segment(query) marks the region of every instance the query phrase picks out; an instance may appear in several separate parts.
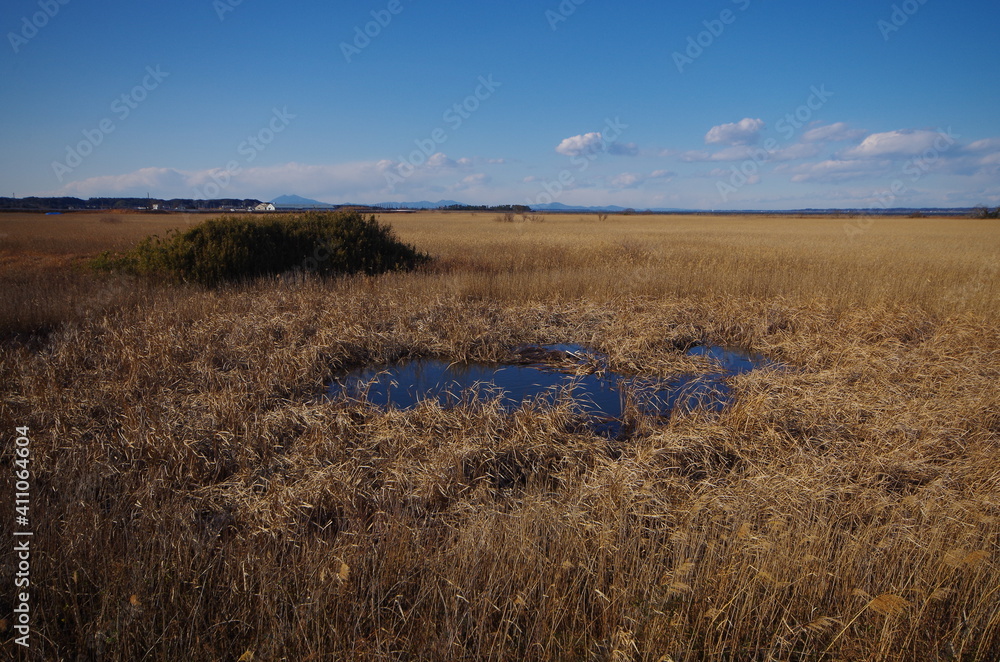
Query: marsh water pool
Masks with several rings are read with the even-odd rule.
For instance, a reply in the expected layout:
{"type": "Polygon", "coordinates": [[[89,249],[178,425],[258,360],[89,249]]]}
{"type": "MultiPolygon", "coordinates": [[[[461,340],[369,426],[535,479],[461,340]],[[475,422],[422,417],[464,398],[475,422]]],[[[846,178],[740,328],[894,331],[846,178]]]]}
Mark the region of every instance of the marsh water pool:
{"type": "Polygon", "coordinates": [[[522,346],[514,351],[515,361],[504,363],[449,362],[432,358],[416,358],[389,365],[364,367],[341,375],[328,386],[327,395],[330,399],[346,398],[364,401],[375,406],[409,409],[426,400],[434,400],[446,407],[455,406],[472,398],[499,398],[505,408],[513,410],[530,401],[554,402],[560,393],[568,393],[583,411],[591,417],[595,430],[602,434],[614,436],[620,433],[623,415],[628,407],[645,415],[663,418],[678,409],[705,409],[718,412],[731,402],[732,391],[725,378],[761,368],[781,367],[761,355],[730,347],[699,345],[686,350],[687,355],[704,357],[716,365],[719,371],[703,374],[684,374],[666,378],[622,374],[608,370],[606,356],[582,345],[555,344],[522,346]]]}

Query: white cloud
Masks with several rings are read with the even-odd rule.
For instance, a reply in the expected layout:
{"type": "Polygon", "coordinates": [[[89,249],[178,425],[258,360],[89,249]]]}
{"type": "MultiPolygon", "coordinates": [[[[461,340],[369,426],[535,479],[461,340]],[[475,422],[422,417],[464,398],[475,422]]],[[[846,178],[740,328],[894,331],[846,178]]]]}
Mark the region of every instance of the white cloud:
{"type": "Polygon", "coordinates": [[[925,130],[900,130],[873,134],[869,136],[858,146],[845,150],[842,155],[846,158],[877,158],[890,156],[899,157],[915,156],[934,147],[936,141],[940,140],[942,136],[940,132],[925,130]]]}
{"type": "Polygon", "coordinates": [[[595,154],[604,152],[618,156],[635,156],[639,154],[639,147],[634,143],[620,143],[616,142],[608,143],[601,132],[592,132],[564,139],[555,149],[556,152],[571,157],[595,154]]]}
{"type": "Polygon", "coordinates": [[[439,152],[430,156],[427,161],[427,166],[434,168],[457,168],[460,163],[453,160],[443,153],[439,152]]]}
{"type": "Polygon", "coordinates": [[[473,188],[481,187],[491,182],[492,178],[488,175],[484,173],[477,173],[463,178],[459,183],[451,187],[450,190],[455,191],[461,191],[473,188]]]}
{"type": "Polygon", "coordinates": [[[964,149],[970,152],[1000,152],[1000,138],[989,138],[976,141],[967,145],[964,149]]]}
{"type": "Polygon", "coordinates": [[[577,156],[600,151],[604,143],[603,137],[600,132],[593,132],[570,137],[563,140],[555,149],[556,152],[567,156],[577,156]]]}
{"type": "Polygon", "coordinates": [[[741,161],[750,155],[750,147],[728,147],[717,152],[706,152],[695,150],[681,154],[681,160],[691,163],[696,163],[706,161],[741,161]]]}
{"type": "Polygon", "coordinates": [[[679,157],[684,161],[688,162],[737,161],[741,161],[750,158],[753,148],[746,146],[732,146],[713,153],[702,151],[690,151],[682,153],[679,157]]]}
{"type": "Polygon", "coordinates": [[[865,135],[864,130],[852,129],[845,121],[823,126],[818,126],[807,131],[802,136],[801,141],[805,143],[822,142],[830,142],[851,141],[859,139],[865,135]]]}
{"type": "Polygon", "coordinates": [[[998,151],[984,156],[979,160],[979,164],[985,166],[993,166],[1000,165],[1000,151],[998,151]]]}
{"type": "Polygon", "coordinates": [[[268,166],[242,167],[237,173],[228,173],[220,169],[186,171],[169,168],[146,168],[129,173],[93,177],[68,183],[54,194],[84,197],[117,196],[145,196],[147,192],[162,198],[246,198],[269,199],[285,193],[292,193],[331,202],[344,201],[377,201],[392,193],[385,178],[388,173],[400,176],[407,174],[398,189],[420,189],[454,169],[458,164],[443,154],[431,156],[425,166],[409,172],[402,168],[405,164],[385,159],[377,161],[314,165],[293,162],[268,166]]]}
{"type": "Polygon", "coordinates": [[[635,186],[643,180],[640,175],[633,173],[621,173],[610,180],[611,186],[615,188],[630,188],[635,186]]]}
{"type": "Polygon", "coordinates": [[[194,187],[211,180],[211,174],[222,174],[208,170],[197,173],[185,172],[170,168],[157,168],[151,167],[124,174],[99,176],[67,183],[61,190],[61,194],[83,197],[99,197],[103,195],[140,195],[144,197],[146,192],[165,190],[186,191],[183,197],[190,197],[194,187]]]}
{"type": "Polygon", "coordinates": [[[866,177],[871,177],[886,173],[891,166],[891,161],[866,161],[830,159],[816,163],[807,163],[792,167],[780,167],[775,169],[780,172],[787,171],[792,173],[791,181],[799,183],[806,182],[837,182],[866,177]]]}
{"type": "Polygon", "coordinates": [[[621,173],[611,178],[609,181],[610,186],[615,189],[635,188],[647,181],[656,180],[668,180],[676,176],[676,173],[665,170],[656,170],[647,175],[639,173],[621,173]]]}
{"type": "Polygon", "coordinates": [[[687,151],[678,155],[680,159],[685,162],[708,162],[714,160],[712,154],[708,152],[692,150],[693,151],[687,151]]]}
{"type": "Polygon", "coordinates": [[[705,144],[748,145],[755,144],[759,139],[759,134],[766,124],[760,119],[745,118],[736,123],[730,123],[716,126],[709,130],[705,137],[705,144]]]}
{"type": "Polygon", "coordinates": [[[797,143],[787,147],[774,149],[769,151],[760,146],[738,145],[725,148],[715,152],[695,150],[682,153],[679,158],[686,162],[735,162],[749,160],[753,160],[759,163],[774,162],[809,158],[820,154],[820,149],[818,145],[797,143]]]}
{"type": "Polygon", "coordinates": [[[258,197],[264,192],[271,190],[286,192],[307,191],[299,195],[307,195],[311,192],[320,192],[334,190],[358,190],[381,189],[386,185],[385,175],[390,167],[380,160],[379,162],[361,162],[326,165],[319,165],[292,163],[245,169],[233,178],[233,189],[244,189],[248,194],[258,197]]]}

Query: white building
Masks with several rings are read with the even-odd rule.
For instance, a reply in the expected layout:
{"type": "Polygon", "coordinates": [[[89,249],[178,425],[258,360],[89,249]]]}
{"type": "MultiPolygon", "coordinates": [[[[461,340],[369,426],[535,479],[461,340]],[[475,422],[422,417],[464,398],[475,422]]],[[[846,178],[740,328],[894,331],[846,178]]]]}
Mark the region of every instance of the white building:
{"type": "Polygon", "coordinates": [[[257,205],[254,209],[254,211],[275,211],[276,209],[274,204],[270,203],[262,203],[257,205]]]}

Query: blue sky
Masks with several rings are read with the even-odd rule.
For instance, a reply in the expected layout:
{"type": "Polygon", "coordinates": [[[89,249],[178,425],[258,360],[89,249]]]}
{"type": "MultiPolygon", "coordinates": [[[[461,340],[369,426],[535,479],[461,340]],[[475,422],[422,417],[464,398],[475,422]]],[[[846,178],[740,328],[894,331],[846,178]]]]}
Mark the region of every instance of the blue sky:
{"type": "Polygon", "coordinates": [[[605,0],[495,1],[368,0],[361,2],[230,0],[87,2],[80,0],[8,0],[0,11],[0,72],[4,101],[0,108],[0,195],[36,195],[272,198],[291,193],[335,203],[454,199],[466,203],[546,203],[709,209],[887,206],[962,206],[1000,203],[1000,52],[994,41],[1000,10],[996,0],[808,3],[786,0],[641,1],[615,4],[605,0]]]}

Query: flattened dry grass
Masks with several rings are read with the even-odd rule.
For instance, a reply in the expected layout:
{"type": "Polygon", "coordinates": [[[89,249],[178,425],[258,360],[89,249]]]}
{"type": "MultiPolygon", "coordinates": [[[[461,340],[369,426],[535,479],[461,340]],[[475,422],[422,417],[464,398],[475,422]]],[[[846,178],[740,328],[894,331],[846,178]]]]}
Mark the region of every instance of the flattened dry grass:
{"type": "MultiPolygon", "coordinates": [[[[33,429],[36,617],[37,644],[48,658],[163,659],[912,660],[993,660],[1000,656],[1000,474],[995,461],[1000,424],[1000,335],[985,308],[991,286],[956,304],[927,290],[927,300],[884,301],[881,294],[851,291],[822,297],[822,281],[767,260],[761,243],[744,290],[706,289],[685,297],[669,292],[680,272],[663,259],[660,278],[653,267],[574,257],[589,244],[594,257],[617,218],[588,230],[590,219],[514,225],[550,232],[503,253],[496,224],[484,216],[478,253],[446,217],[437,231],[408,217],[397,228],[403,239],[442,257],[436,271],[290,285],[270,282],[211,291],[153,286],[149,303],[106,307],[101,315],[74,315],[33,346],[5,343],[0,356],[4,428],[26,424],[33,429]],[[571,401],[506,414],[495,400],[476,401],[448,410],[428,402],[410,411],[380,411],[351,402],[324,402],[323,387],[336,370],[415,356],[492,360],[528,342],[580,342],[608,353],[613,368],[670,374],[691,341],[738,345],[764,352],[792,369],[752,372],[733,379],[737,402],[720,415],[681,411],[663,425],[641,420],[628,437],[610,441],[591,433],[571,401]],[[782,275],[804,277],[771,296],[762,293],[782,275]],[[538,241],[563,250],[561,259],[551,256],[538,241]],[[589,269],[593,284],[572,280],[589,269]]],[[[893,287],[915,293],[920,272],[903,255],[893,287]]],[[[640,239],[628,249],[664,256],[671,243],[640,239]]],[[[968,273],[972,258],[952,254],[937,261],[968,273]]],[[[14,566],[12,554],[3,551],[4,574],[14,566]]]]}

